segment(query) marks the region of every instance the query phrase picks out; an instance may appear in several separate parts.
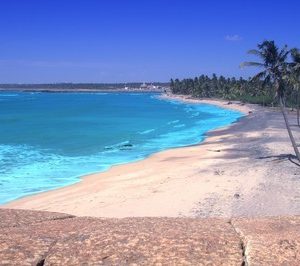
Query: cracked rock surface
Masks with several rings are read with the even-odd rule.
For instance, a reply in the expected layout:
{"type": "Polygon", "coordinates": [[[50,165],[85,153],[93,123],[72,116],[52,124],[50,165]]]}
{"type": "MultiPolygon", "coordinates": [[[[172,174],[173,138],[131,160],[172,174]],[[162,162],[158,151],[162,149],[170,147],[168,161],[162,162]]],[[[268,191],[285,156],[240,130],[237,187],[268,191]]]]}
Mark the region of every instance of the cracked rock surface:
{"type": "Polygon", "coordinates": [[[0,265],[300,265],[300,216],[286,217],[254,218],[236,218],[232,219],[216,218],[201,219],[197,218],[126,218],[122,219],[104,218],[76,217],[64,214],[36,211],[0,209],[0,265]]]}

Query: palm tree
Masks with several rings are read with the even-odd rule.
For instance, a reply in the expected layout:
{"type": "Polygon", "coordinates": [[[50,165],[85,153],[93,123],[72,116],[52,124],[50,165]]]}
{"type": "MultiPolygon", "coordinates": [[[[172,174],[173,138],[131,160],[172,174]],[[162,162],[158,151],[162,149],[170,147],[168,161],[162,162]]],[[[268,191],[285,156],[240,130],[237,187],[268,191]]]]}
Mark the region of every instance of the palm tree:
{"type": "Polygon", "coordinates": [[[290,53],[286,45],[281,50],[275,45],[274,41],[264,41],[260,44],[258,44],[258,49],[250,50],[249,53],[258,56],[262,62],[245,62],[240,65],[243,66],[253,66],[262,68],[264,70],[257,74],[251,79],[256,80],[262,80],[264,85],[268,83],[272,83],[275,89],[276,94],[285,122],[288,133],[293,147],[296,155],[300,162],[300,154],[292,132],[289,123],[285,108],[285,92],[284,75],[286,74],[287,58],[290,53]]]}
{"type": "Polygon", "coordinates": [[[286,78],[288,81],[288,82],[292,84],[293,88],[297,93],[297,123],[299,127],[300,125],[300,110],[299,112],[300,106],[300,96],[299,92],[300,86],[300,51],[296,48],[295,48],[291,50],[291,55],[292,61],[289,65],[288,74],[287,72],[286,78]]]}

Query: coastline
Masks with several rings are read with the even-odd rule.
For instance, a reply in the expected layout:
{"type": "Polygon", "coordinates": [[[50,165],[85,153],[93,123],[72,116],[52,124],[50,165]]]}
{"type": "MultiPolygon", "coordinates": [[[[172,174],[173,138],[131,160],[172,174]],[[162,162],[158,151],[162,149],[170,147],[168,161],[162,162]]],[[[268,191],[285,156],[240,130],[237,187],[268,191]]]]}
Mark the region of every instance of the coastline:
{"type": "MultiPolygon", "coordinates": [[[[242,174],[249,172],[248,165],[254,158],[248,158],[235,147],[239,142],[235,133],[242,131],[245,136],[239,136],[248,139],[258,139],[261,133],[259,124],[254,132],[249,132],[249,121],[255,119],[262,119],[259,114],[263,111],[263,115],[267,113],[278,117],[278,113],[253,105],[246,105],[234,102],[230,104],[226,101],[208,99],[204,100],[196,100],[188,97],[168,95],[160,97],[170,99],[181,100],[190,102],[211,104],[240,111],[248,115],[236,123],[209,132],[205,141],[193,146],[171,149],[154,154],[143,160],[122,165],[114,166],[107,171],[82,177],[80,182],[69,186],[41,193],[16,200],[0,207],[11,208],[42,210],[61,212],[82,216],[117,217],[140,216],[194,216],[198,217],[217,216],[229,217],[233,216],[258,215],[274,215],[281,214],[285,206],[269,210],[259,209],[255,206],[250,206],[251,210],[245,213],[245,205],[249,210],[249,198],[253,197],[259,186],[264,183],[265,174],[271,169],[263,162],[256,167],[255,172],[251,179],[240,178],[242,174]],[[237,143],[233,143],[234,138],[237,143]]],[[[260,122],[266,123],[267,117],[260,122]]],[[[300,211],[296,208],[296,213],[300,211]]]]}
{"type": "MultiPolygon", "coordinates": [[[[89,141],[88,146],[93,147],[96,154],[85,152],[85,146],[80,149],[80,153],[86,153],[86,157],[91,159],[84,159],[78,158],[72,167],[67,163],[71,160],[67,157],[60,157],[58,161],[51,158],[45,159],[45,155],[39,156],[28,156],[26,147],[21,147],[17,153],[11,154],[8,158],[12,159],[20,154],[24,154],[24,158],[30,158],[26,163],[35,165],[35,157],[37,162],[41,169],[37,171],[29,169],[19,170],[20,177],[25,176],[24,171],[28,174],[32,171],[31,179],[37,181],[32,183],[27,181],[23,186],[21,180],[14,177],[19,175],[11,173],[11,181],[9,174],[3,173],[2,180],[5,180],[5,176],[9,180],[8,187],[4,185],[1,197],[0,204],[4,204],[33,195],[57,189],[71,185],[81,181],[84,177],[93,174],[107,171],[113,166],[122,165],[146,159],[153,154],[164,150],[195,145],[202,142],[205,137],[207,132],[230,124],[238,120],[242,115],[240,112],[221,109],[217,106],[188,103],[187,101],[175,101],[165,98],[161,100],[161,95],[152,93],[141,97],[142,93],[123,93],[121,100],[125,103],[134,99],[139,99],[133,108],[139,109],[139,105],[140,99],[146,99],[154,102],[162,106],[166,105],[177,110],[177,115],[168,118],[168,109],[163,118],[160,111],[157,118],[162,118],[169,129],[160,130],[161,125],[156,123],[146,123],[142,120],[135,121],[139,126],[145,123],[145,127],[136,132],[137,136],[132,137],[128,134],[124,139],[122,135],[112,139],[110,133],[107,137],[111,139],[105,146],[100,143],[95,146],[97,142],[89,141]],[[189,110],[199,110],[218,115],[220,111],[221,119],[207,125],[196,117],[200,113],[196,112],[191,115],[189,110]],[[153,139],[152,131],[160,131],[161,137],[154,133],[155,139],[153,139]],[[40,179],[46,181],[43,187],[39,186],[40,179]],[[189,116],[193,122],[193,129],[190,127],[189,116]],[[38,163],[41,160],[46,161],[45,165],[38,163]],[[55,165],[54,172],[50,170],[53,164],[55,165]],[[110,151],[121,150],[118,154],[110,151]],[[65,165],[61,165],[60,161],[66,161],[65,165]],[[57,182],[51,182],[52,178],[57,182]],[[191,132],[192,137],[187,132],[191,132]],[[129,144],[129,148],[125,147],[129,144]],[[127,157],[123,155],[127,153],[127,157]]],[[[109,92],[97,99],[105,99],[113,102],[115,98],[111,99],[110,96],[119,98],[119,93],[109,92]]],[[[94,133],[99,131],[102,139],[102,129],[104,133],[110,131],[100,127],[96,129],[87,125],[85,130],[94,133]]],[[[64,149],[64,138],[60,144],[59,140],[54,142],[58,149],[64,149]]],[[[42,94],[36,97],[29,95],[32,93],[25,93],[24,97],[38,99],[42,94]]],[[[46,132],[39,135],[47,134],[48,129],[52,129],[46,124],[42,125],[46,132]]],[[[81,146],[81,139],[73,140],[74,145],[81,146]]],[[[63,99],[67,100],[74,95],[68,92],[63,99]]],[[[76,132],[78,131],[72,127],[75,125],[71,124],[67,127],[76,132]]],[[[22,139],[25,133],[24,130],[21,135],[14,136],[22,139]]],[[[27,132],[34,140],[36,139],[31,132],[27,132]]],[[[121,132],[127,128],[117,127],[121,132]]],[[[18,162],[14,165],[14,168],[18,169],[18,162]]],[[[19,99],[18,96],[9,99],[19,99]]],[[[143,108],[147,113],[149,108],[143,108]]],[[[101,119],[96,122],[101,125],[101,119]]],[[[16,96],[12,93],[7,96],[16,96]]],[[[58,93],[53,97],[59,97],[58,93]]],[[[58,135],[64,135],[64,131],[58,135]]]]}
{"type": "Polygon", "coordinates": [[[39,88],[22,88],[24,89],[18,88],[9,88],[11,89],[4,88],[0,88],[0,92],[22,92],[43,93],[162,93],[165,91],[162,89],[155,89],[157,90],[151,89],[146,89],[134,88],[126,89],[122,88],[108,89],[85,89],[79,88],[75,89],[59,88],[53,88],[49,89],[43,88],[37,89],[39,88]]]}
{"type": "Polygon", "coordinates": [[[238,101],[231,101],[219,99],[209,98],[205,98],[197,99],[199,98],[194,98],[188,95],[177,95],[169,93],[160,95],[159,98],[169,100],[176,100],[188,103],[201,104],[201,103],[205,104],[216,105],[216,106],[237,111],[239,111],[244,114],[247,115],[256,107],[258,107],[256,105],[244,104],[238,101]]]}

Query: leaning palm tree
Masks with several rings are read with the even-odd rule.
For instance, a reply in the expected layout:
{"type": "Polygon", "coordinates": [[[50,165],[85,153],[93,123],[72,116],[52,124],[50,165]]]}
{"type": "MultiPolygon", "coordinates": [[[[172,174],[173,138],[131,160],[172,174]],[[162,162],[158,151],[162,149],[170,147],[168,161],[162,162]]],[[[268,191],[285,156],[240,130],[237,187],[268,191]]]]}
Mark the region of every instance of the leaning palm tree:
{"type": "Polygon", "coordinates": [[[287,73],[286,78],[288,81],[293,87],[293,88],[297,93],[297,123],[299,127],[300,125],[300,90],[300,51],[296,48],[295,48],[291,50],[291,54],[292,62],[290,63],[289,64],[288,72],[287,73]]]}
{"type": "Polygon", "coordinates": [[[300,154],[292,132],[289,123],[285,108],[285,89],[284,76],[286,73],[287,63],[286,63],[288,56],[291,53],[285,45],[281,50],[275,45],[274,41],[265,41],[258,45],[258,49],[250,50],[249,53],[258,56],[262,62],[245,62],[240,65],[243,66],[253,66],[262,68],[263,70],[257,74],[251,79],[256,80],[262,80],[264,84],[271,83],[274,87],[275,91],[285,122],[288,133],[293,147],[296,155],[300,162],[300,154]]]}

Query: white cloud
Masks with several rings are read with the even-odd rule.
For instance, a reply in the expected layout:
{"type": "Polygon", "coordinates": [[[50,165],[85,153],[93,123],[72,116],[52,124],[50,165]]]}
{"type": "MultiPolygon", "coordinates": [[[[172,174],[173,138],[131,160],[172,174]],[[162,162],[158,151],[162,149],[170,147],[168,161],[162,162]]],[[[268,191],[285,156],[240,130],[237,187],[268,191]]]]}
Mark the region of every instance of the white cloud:
{"type": "Polygon", "coordinates": [[[241,41],[242,39],[242,37],[237,34],[233,35],[226,35],[225,40],[228,41],[241,41]]]}

